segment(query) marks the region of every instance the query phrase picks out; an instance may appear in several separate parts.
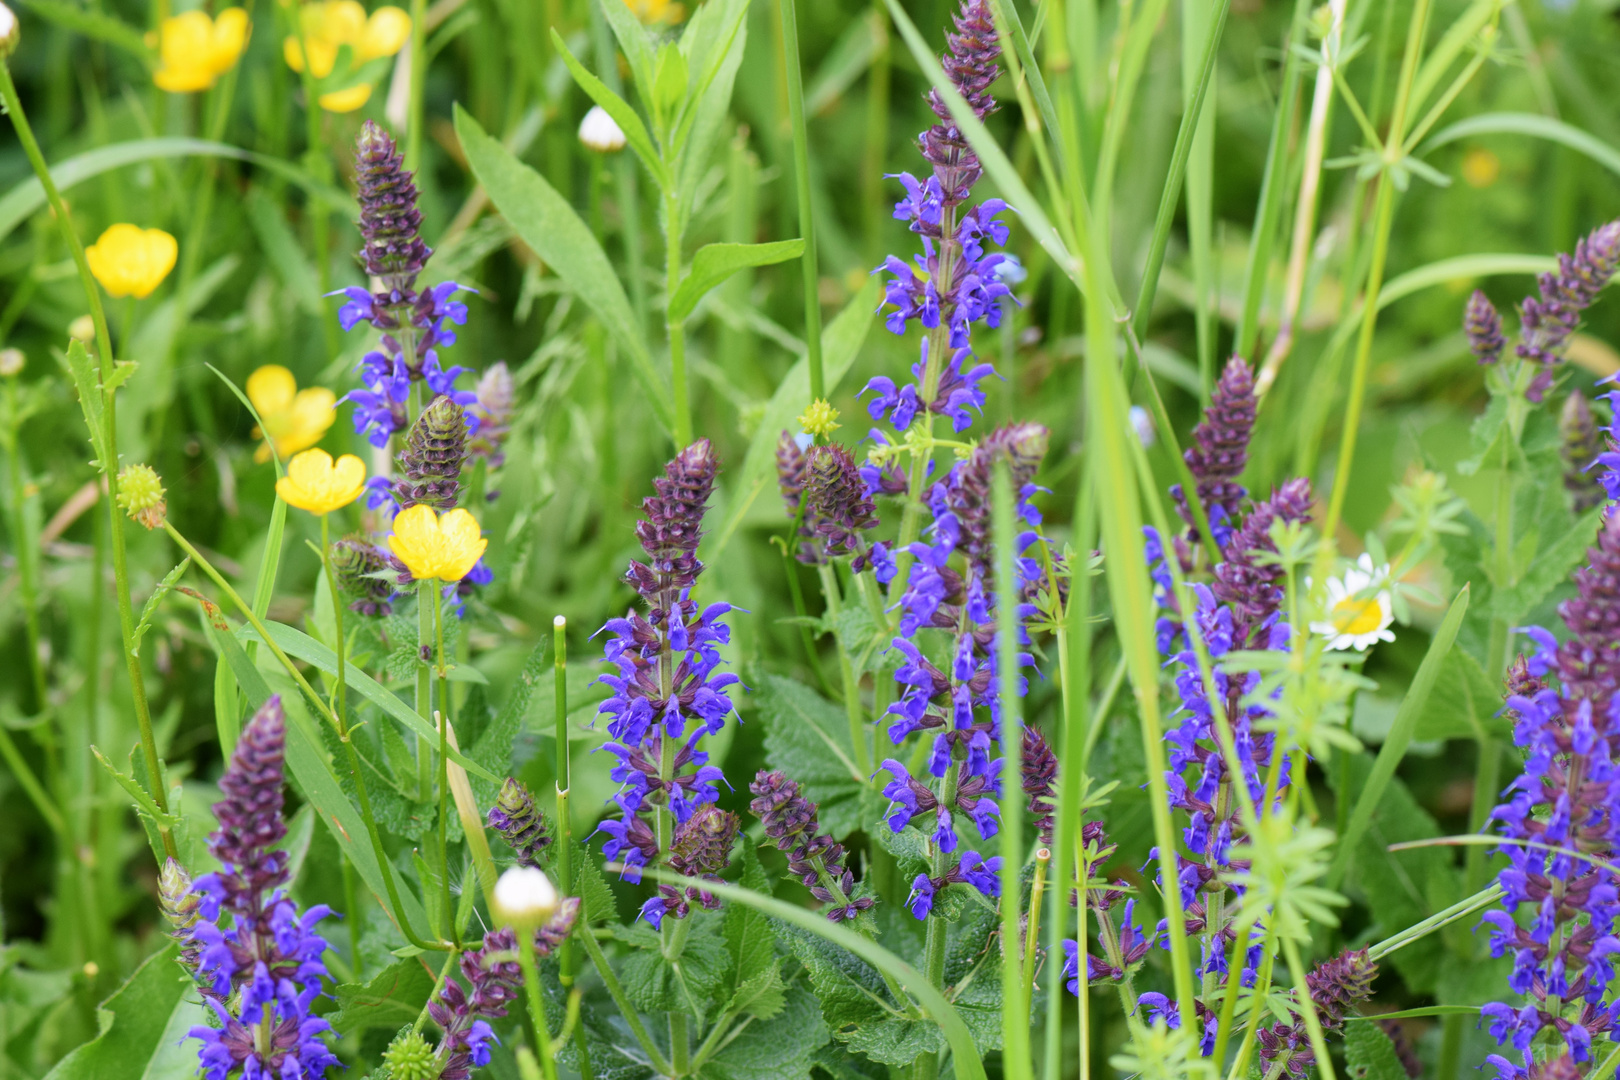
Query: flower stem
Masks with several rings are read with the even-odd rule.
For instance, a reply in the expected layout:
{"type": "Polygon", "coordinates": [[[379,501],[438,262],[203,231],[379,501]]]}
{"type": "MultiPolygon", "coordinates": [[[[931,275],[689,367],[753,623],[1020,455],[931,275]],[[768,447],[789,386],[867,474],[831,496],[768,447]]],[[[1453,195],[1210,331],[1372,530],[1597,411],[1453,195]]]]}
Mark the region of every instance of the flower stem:
{"type": "MultiPolygon", "coordinates": [[[[118,493],[115,394],[103,390],[104,430],[102,434],[106,457],[98,464],[106,477],[111,546],[123,651],[130,680],[132,698],[152,799],[161,812],[168,813],[168,798],[156,745],[140,660],[133,650],[134,624],[122,511],[116,506],[118,493]]],[[[0,101],[9,115],[31,165],[44,190],[58,226],[71,253],[88,303],[96,334],[102,379],[106,382],[114,371],[114,354],[99,289],[90,270],[84,250],[27,119],[7,64],[0,60],[0,101]]],[[[178,859],[178,850],[168,826],[157,826],[166,855],[178,859]]]]}
{"type": "Polygon", "coordinates": [[[537,1053],[546,1080],[556,1080],[557,1074],[555,1056],[542,1003],[535,953],[532,927],[521,927],[516,934],[528,1006],[537,1042],[537,1053]]]}
{"type": "MultiPolygon", "coordinates": [[[[923,974],[929,985],[943,989],[948,928],[946,920],[937,912],[929,915],[926,924],[924,963],[923,974]]],[[[913,1080],[934,1080],[938,1075],[940,1061],[938,1053],[925,1053],[916,1060],[913,1069],[913,1080]]],[[[953,761],[947,770],[942,783],[939,801],[942,806],[954,804],[960,765],[953,761]]],[[[934,844],[930,871],[931,876],[937,878],[944,876],[947,871],[948,854],[934,844]]]]}
{"type": "Polygon", "coordinates": [[[658,1076],[667,1077],[672,1075],[670,1064],[648,1034],[638,1012],[628,999],[622,986],[596,941],[589,924],[590,911],[582,910],[578,932],[603,982],[634,1037],[658,1076]]]}
{"type": "Polygon", "coordinates": [[[444,659],[443,614],[439,593],[440,582],[434,578],[421,582],[420,602],[430,604],[434,628],[437,686],[439,707],[433,711],[431,719],[437,723],[439,731],[438,766],[438,821],[437,832],[441,893],[445,924],[443,936],[454,944],[456,940],[449,876],[448,835],[448,803],[450,786],[448,768],[449,697],[444,659]]]}
{"type": "Polygon", "coordinates": [[[790,126],[793,140],[795,181],[797,194],[800,230],[804,243],[802,259],[806,355],[811,401],[826,397],[821,344],[821,316],[819,296],[819,273],[809,177],[809,156],[795,0],[779,0],[790,126]]]}
{"type": "MultiPolygon", "coordinates": [[[[673,436],[677,452],[693,442],[693,429],[685,353],[684,319],[665,319],[670,353],[673,402],[673,436]]],[[[664,223],[666,238],[666,286],[669,295],[674,295],[680,283],[682,227],[679,199],[672,191],[664,193],[664,223]]]]}
{"type": "MultiPolygon", "coordinates": [[[[567,658],[566,617],[558,614],[554,619],[554,673],[556,806],[555,810],[558,832],[558,852],[557,863],[561,889],[565,896],[572,894],[574,886],[572,867],[572,842],[568,803],[571,785],[570,766],[570,749],[567,726],[567,658]]],[[[565,987],[571,987],[574,981],[571,936],[562,942],[558,952],[561,984],[565,987]]]]}
{"type": "MultiPolygon", "coordinates": [[[[872,773],[871,755],[867,746],[865,716],[860,695],[859,678],[854,669],[851,657],[842,635],[835,630],[833,635],[838,654],[846,715],[857,768],[863,777],[872,773]]],[[[828,563],[818,567],[828,614],[834,622],[842,612],[842,601],[834,567],[828,563]]]]}

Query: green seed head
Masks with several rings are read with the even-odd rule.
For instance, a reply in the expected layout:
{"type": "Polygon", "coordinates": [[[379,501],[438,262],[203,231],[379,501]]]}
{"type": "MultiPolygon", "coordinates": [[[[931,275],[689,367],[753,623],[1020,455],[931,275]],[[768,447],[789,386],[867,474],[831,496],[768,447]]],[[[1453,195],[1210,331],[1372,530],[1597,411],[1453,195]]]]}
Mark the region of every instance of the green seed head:
{"type": "Polygon", "coordinates": [[[119,487],[117,503],[131,518],[149,529],[154,529],[165,523],[166,515],[165,490],[159,476],[150,466],[143,464],[133,464],[125,467],[119,474],[119,487]]]}
{"type": "Polygon", "coordinates": [[[435,1080],[438,1074],[437,1050],[417,1031],[408,1031],[397,1037],[384,1052],[383,1061],[389,1071],[392,1080],[435,1080]]]}

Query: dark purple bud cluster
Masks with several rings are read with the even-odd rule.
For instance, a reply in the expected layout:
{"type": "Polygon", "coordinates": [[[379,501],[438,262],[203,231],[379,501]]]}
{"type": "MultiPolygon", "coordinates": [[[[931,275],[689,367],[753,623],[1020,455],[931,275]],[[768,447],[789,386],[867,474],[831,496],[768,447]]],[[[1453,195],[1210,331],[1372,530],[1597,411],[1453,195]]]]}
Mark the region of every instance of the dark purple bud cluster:
{"type": "Polygon", "coordinates": [[[388,553],[358,536],[340,539],[332,546],[331,559],[339,590],[349,599],[349,610],[368,616],[377,617],[391,614],[395,590],[389,579],[377,576],[393,569],[394,561],[388,553]]]}
{"type": "MultiPolygon", "coordinates": [[[[1603,434],[1604,447],[1594,460],[1594,467],[1602,467],[1597,479],[1610,505],[1607,514],[1612,517],[1616,512],[1616,504],[1620,504],[1620,389],[1608,391],[1604,396],[1610,406],[1611,420],[1603,434]]],[[[1617,381],[1614,375],[1603,381],[1613,384],[1617,381]]]]}
{"type": "Polygon", "coordinates": [[[613,800],[623,817],[603,822],[598,829],[609,836],[603,853],[623,861],[625,878],[639,881],[641,867],[655,862],[661,854],[656,836],[640,817],[645,810],[666,809],[683,825],[697,810],[719,798],[715,783],[723,776],[698,746],[702,737],[719,732],[733,707],[725,689],[739,681],[733,673],[715,673],[721,662],[718,648],[730,642],[729,628],[721,621],[732,607],[718,602],[700,610],[689,594],[703,566],[696,556],[706,504],[718,467],[708,440],[700,440],[678,454],[654,482],[655,494],[643,501],[643,517],[635,529],[648,561],[631,561],[626,579],[644,601],[647,613],[633,612],[607,622],[606,659],[619,670],[599,679],[613,691],[598,711],[607,718],[611,740],[604,747],[618,759],[610,774],[622,787],[613,800]]]}
{"type": "Polygon", "coordinates": [[[796,436],[784,429],[777,443],[776,458],[779,489],[788,518],[799,522],[796,557],[799,562],[808,565],[820,565],[826,562],[818,540],[817,520],[811,506],[804,503],[813,437],[808,435],[796,436]]]}
{"type": "MultiPolygon", "coordinates": [[[[1241,357],[1231,357],[1213,391],[1202,421],[1192,432],[1193,443],[1182,455],[1197,483],[1197,492],[1210,522],[1217,548],[1226,546],[1247,490],[1236,482],[1247,462],[1247,450],[1255,420],[1257,404],[1254,381],[1249,366],[1241,357]]],[[[1169,489],[1188,528],[1185,541],[1189,546],[1198,543],[1199,538],[1185,493],[1178,484],[1169,489]]]]}
{"type": "MultiPolygon", "coordinates": [[[[1567,341],[1579,323],[1580,313],[1593,302],[1620,265],[1620,221],[1614,221],[1597,228],[1578,243],[1573,254],[1560,254],[1558,273],[1543,273],[1538,279],[1539,297],[1525,299],[1521,305],[1520,343],[1516,350],[1520,357],[1540,364],[1549,369],[1562,360],[1567,341]]],[[[1550,370],[1542,370],[1526,394],[1533,401],[1540,401],[1552,379],[1550,370]]]]}
{"type": "Polygon", "coordinates": [[[1610,997],[1620,939],[1613,933],[1620,903],[1613,875],[1589,859],[1610,860],[1620,843],[1620,696],[1620,518],[1610,516],[1601,527],[1587,567],[1574,574],[1577,594],[1558,608],[1570,636],[1561,644],[1544,628],[1527,630],[1538,650],[1510,672],[1508,706],[1515,719],[1515,740],[1528,754],[1523,774],[1508,787],[1509,799],[1492,813],[1508,839],[1539,845],[1504,844],[1500,851],[1510,864],[1500,875],[1504,910],[1487,912],[1493,955],[1514,954],[1509,987],[1524,998],[1523,1004],[1491,1003],[1482,1009],[1494,1037],[1522,1053],[1522,1066],[1496,1055],[1489,1059],[1503,1077],[1524,1078],[1538,1058],[1556,1060],[1560,1043],[1575,1064],[1590,1061],[1593,1040],[1612,1033],[1620,1016],[1620,1003],[1610,997]],[[1526,927],[1514,915],[1527,903],[1534,914],[1526,927]],[[1551,1053],[1542,1047],[1544,1032],[1553,1038],[1551,1053]],[[1542,679],[1556,676],[1556,691],[1542,679]]]}
{"type": "Polygon", "coordinates": [[[1261,558],[1265,554],[1277,554],[1269,532],[1275,523],[1308,523],[1311,519],[1312,493],[1308,479],[1296,478],[1285,482],[1267,501],[1256,504],[1223,549],[1223,561],[1215,570],[1212,590],[1216,599],[1228,605],[1233,613],[1232,638],[1234,648],[1265,648],[1264,639],[1272,629],[1283,595],[1279,582],[1283,574],[1282,568],[1261,558]]]}
{"type": "Polygon", "coordinates": [[[397,459],[400,475],[392,484],[392,498],[399,510],[420,503],[443,510],[456,506],[460,489],[460,475],[468,454],[468,427],[466,410],[450,398],[441,396],[434,399],[423,411],[409,430],[397,459]]]}
{"type": "Polygon", "coordinates": [[[274,847],[286,836],[283,808],[285,720],[279,696],[272,696],[244,728],[220,786],[226,797],[212,808],[220,827],[209,836],[209,848],[223,868],[195,880],[196,908],[183,916],[191,921],[184,954],[193,955],[206,1000],[220,1026],[194,1026],[188,1036],[200,1040],[199,1060],[204,1080],[224,1080],[228,1077],[281,1077],[291,1080],[319,1077],[338,1062],[325,1041],[331,1025],[310,1013],[313,1003],[323,992],[328,973],[321,960],[328,944],[313,929],[331,910],[320,904],[301,915],[284,889],[288,881],[288,854],[274,847]]]}
{"type": "Polygon", "coordinates": [[[806,456],[808,460],[805,485],[807,525],[813,513],[815,531],[820,539],[822,551],[828,556],[853,556],[851,567],[856,574],[872,565],[872,555],[862,534],[880,524],[875,507],[849,451],[836,444],[813,447],[806,456]]]}
{"type": "Polygon", "coordinates": [[[509,777],[505,781],[487,816],[489,826],[502,835],[517,857],[517,866],[539,866],[546,850],[554,841],[548,822],[527,787],[519,780],[509,777]]]}
{"type": "Polygon", "coordinates": [[[1576,514],[1580,514],[1606,501],[1608,497],[1599,474],[1592,471],[1604,449],[1603,440],[1590,406],[1582,393],[1576,390],[1567,397],[1560,413],[1559,426],[1561,441],[1560,449],[1564,467],[1563,481],[1576,514]]]}
{"type": "Polygon", "coordinates": [[[778,771],[760,770],[749,788],[754,797],[749,810],[762,820],[765,833],[788,858],[789,869],[818,901],[834,905],[825,912],[828,920],[838,922],[853,919],[877,903],[872,897],[853,897],[855,883],[852,872],[845,866],[845,849],[830,836],[819,831],[818,806],[802,795],[799,784],[778,771]]]}
{"type": "Polygon", "coordinates": [[[505,1017],[508,1003],[517,998],[523,981],[513,930],[505,928],[487,934],[480,948],[463,953],[458,961],[462,983],[447,976],[437,999],[429,1002],[428,1014],[444,1033],[438,1053],[444,1063],[439,1080],[467,1080],[473,1069],[490,1064],[492,1045],[498,1042],[489,1021],[505,1017]]]}
{"type": "MultiPolygon", "coordinates": [[[[900,389],[887,377],[875,378],[864,388],[877,394],[868,409],[874,421],[889,415],[896,430],[908,429],[920,409],[948,416],[959,433],[972,423],[967,407],[982,408],[985,398],[979,384],[991,370],[989,365],[965,366],[971,355],[971,325],[982,320],[992,328],[999,325],[1009,287],[1003,277],[1016,274],[1018,264],[1003,253],[986,254],[986,242],[1004,246],[1009,230],[998,218],[1007,205],[997,198],[963,210],[983,169],[937,88],[930,91],[928,102],[940,121],[921,134],[918,146],[933,170],[925,181],[905,172],[898,176],[907,194],[895,207],[894,216],[922,238],[923,252],[914,257],[917,270],[892,254],[875,272],[889,272],[884,302],[895,306],[885,322],[891,332],[902,335],[913,318],[930,332],[942,330],[952,354],[935,358],[935,387],[925,386],[933,340],[923,342],[921,360],[912,370],[918,382],[900,389]]],[[[941,61],[948,79],[981,120],[998,106],[988,90],[999,74],[997,33],[986,0],[962,0],[941,61]]]]}
{"type": "Polygon", "coordinates": [[[1506,344],[1503,334],[1501,315],[1482,290],[1474,290],[1465,308],[1464,329],[1470,348],[1480,366],[1491,366],[1499,361],[1506,344]]]}
{"type": "MultiPolygon", "coordinates": [[[[456,337],[451,325],[465,325],[467,306],[451,299],[465,288],[451,281],[418,291],[414,285],[432,251],[421,240],[416,184],[392,138],[372,121],[366,121],[357,142],[356,172],[361,210],[362,263],[379,284],[378,291],[355,287],[339,290],[347,299],[338,316],[345,332],[364,321],[382,332],[382,350],[367,353],[359,366],[365,387],[344,397],[355,404],[355,431],[367,434],[373,445],[383,447],[408,423],[407,406],[412,382],[425,382],[432,394],[448,396],[463,406],[474,404],[474,394],[454,389],[455,379],[469,368],[441,368],[437,348],[454,344],[456,337]]],[[[468,416],[468,424],[477,425],[476,417],[468,416]]]]}
{"type": "MultiPolygon", "coordinates": [[[[1306,977],[1309,994],[1323,1032],[1340,1031],[1350,1010],[1370,996],[1372,983],[1377,973],[1377,965],[1365,950],[1347,951],[1316,966],[1306,977]]],[[[1270,1065],[1280,1063],[1288,1076],[1304,1078],[1315,1061],[1304,1016],[1299,1008],[1292,1008],[1290,1020],[1260,1029],[1257,1040],[1261,1059],[1270,1065]]]]}
{"type": "MultiPolygon", "coordinates": [[[[731,850],[740,828],[738,816],[708,803],[700,807],[675,829],[667,862],[671,870],[684,876],[718,881],[717,872],[729,864],[731,850]]],[[[693,903],[709,910],[717,910],[720,905],[718,898],[703,889],[691,886],[683,890],[671,885],[659,884],[656,895],[643,904],[641,914],[656,929],[665,917],[686,918],[693,903]]]]}
{"type": "Polygon", "coordinates": [[[1042,843],[1049,846],[1053,841],[1057,802],[1056,783],[1058,764],[1056,756],[1045,738],[1038,729],[1026,725],[1023,735],[1021,776],[1023,789],[1029,800],[1027,808],[1042,843]]]}
{"type": "MultiPolygon", "coordinates": [[[[468,444],[469,453],[484,460],[492,470],[501,467],[505,459],[505,444],[510,434],[515,392],[513,380],[505,362],[498,361],[487,369],[480,378],[474,392],[475,400],[467,406],[468,413],[476,420],[475,431],[468,444]]],[[[498,493],[492,491],[485,497],[492,501],[498,493]]]]}

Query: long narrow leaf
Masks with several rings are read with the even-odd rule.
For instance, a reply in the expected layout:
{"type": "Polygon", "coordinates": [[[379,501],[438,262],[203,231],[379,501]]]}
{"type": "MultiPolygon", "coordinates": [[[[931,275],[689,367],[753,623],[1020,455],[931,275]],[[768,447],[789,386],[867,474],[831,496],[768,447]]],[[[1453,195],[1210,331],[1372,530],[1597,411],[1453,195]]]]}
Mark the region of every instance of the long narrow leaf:
{"type": "Polygon", "coordinates": [[[1526,135],[1555,142],[1580,153],[1620,176],[1620,150],[1591,134],[1562,121],[1538,114],[1520,113],[1489,113],[1467,118],[1447,127],[1430,138],[1418,152],[1424,156],[1433,149],[1467,138],[1496,134],[1513,134],[1526,135]]]}
{"type": "MultiPolygon", "coordinates": [[[[1470,588],[1464,585],[1436,633],[1401,705],[1364,786],[1355,798],[1354,808],[1327,874],[1327,888],[1338,889],[1362,835],[1370,824],[1384,791],[1409,746],[1415,725],[1426,706],[1447,655],[1452,647],[1469,604],[1470,588]]],[[[1339,798],[1351,798],[1351,792],[1341,790],[1339,798]]]]}

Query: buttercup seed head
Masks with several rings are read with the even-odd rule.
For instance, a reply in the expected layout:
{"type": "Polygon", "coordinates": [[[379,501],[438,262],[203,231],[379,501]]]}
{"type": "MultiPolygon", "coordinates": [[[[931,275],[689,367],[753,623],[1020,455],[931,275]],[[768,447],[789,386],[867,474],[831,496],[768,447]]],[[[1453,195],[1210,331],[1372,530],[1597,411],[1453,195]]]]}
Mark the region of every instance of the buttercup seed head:
{"type": "Polygon", "coordinates": [[[626,136],[615,120],[600,106],[593,106],[586,114],[582,120],[578,130],[578,137],[581,143],[589,149],[599,153],[613,153],[623,149],[626,144],[626,136]]]}
{"type": "Polygon", "coordinates": [[[150,466],[143,464],[132,464],[120,471],[118,478],[119,488],[116,501],[129,517],[149,529],[160,527],[166,519],[165,490],[159,476],[150,466]]]}
{"type": "Polygon", "coordinates": [[[437,1050],[419,1033],[413,1030],[396,1038],[383,1053],[383,1060],[391,1080],[434,1080],[438,1075],[437,1050]]]}
{"type": "Polygon", "coordinates": [[[836,423],[840,412],[824,399],[816,399],[798,419],[801,428],[806,434],[824,438],[843,425],[836,423]]]}

